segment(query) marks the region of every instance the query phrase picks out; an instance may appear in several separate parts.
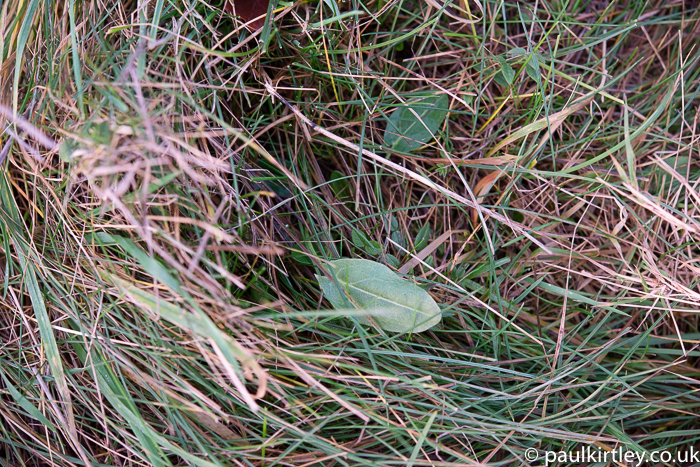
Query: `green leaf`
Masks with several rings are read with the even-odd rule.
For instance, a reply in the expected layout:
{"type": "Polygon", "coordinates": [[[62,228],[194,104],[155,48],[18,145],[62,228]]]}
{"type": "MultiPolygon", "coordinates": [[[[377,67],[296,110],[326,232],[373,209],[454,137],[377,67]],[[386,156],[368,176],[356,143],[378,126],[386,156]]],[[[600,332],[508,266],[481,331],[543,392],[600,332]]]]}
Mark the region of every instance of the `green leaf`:
{"type": "Polygon", "coordinates": [[[432,234],[430,226],[427,222],[418,232],[415,241],[415,247],[416,251],[420,251],[427,246],[429,238],[432,234]]]}
{"type": "Polygon", "coordinates": [[[380,254],[382,250],[381,245],[378,241],[370,240],[370,244],[371,245],[366,248],[365,247],[365,252],[370,255],[375,256],[380,254]]]}
{"type": "MultiPolygon", "coordinates": [[[[414,282],[403,280],[386,266],[372,261],[360,259],[343,259],[330,262],[329,267],[337,282],[324,276],[316,275],[324,295],[336,309],[346,309],[354,304],[360,309],[366,309],[378,327],[386,331],[395,332],[422,332],[437,325],[441,319],[441,311],[431,296],[414,282]]],[[[361,317],[357,319],[363,324],[372,324],[367,318],[361,317]]]]}
{"type": "Polygon", "coordinates": [[[399,224],[397,219],[392,215],[391,217],[390,215],[390,225],[392,233],[394,231],[400,230],[399,229],[399,224]]]}
{"type": "Polygon", "coordinates": [[[308,265],[310,266],[314,264],[312,260],[310,259],[308,255],[304,254],[303,252],[293,251],[292,251],[290,255],[293,260],[299,264],[308,265]]]}
{"type": "Polygon", "coordinates": [[[518,47],[514,48],[509,51],[508,50],[508,54],[514,57],[522,56],[527,54],[527,53],[526,49],[518,47]]]}
{"type": "Polygon", "coordinates": [[[351,189],[348,183],[347,178],[344,174],[338,171],[332,171],[330,179],[331,177],[330,185],[333,192],[338,200],[342,201],[346,201],[351,199],[351,189]]]}
{"type": "Polygon", "coordinates": [[[540,77],[541,73],[538,59],[536,55],[532,55],[526,66],[526,71],[529,76],[538,83],[540,82],[540,77]]]}
{"type": "Polygon", "coordinates": [[[498,72],[494,77],[494,79],[498,85],[505,87],[508,87],[509,85],[508,81],[507,81],[502,72],[498,72]]]}
{"type": "Polygon", "coordinates": [[[88,127],[83,131],[83,135],[90,139],[97,145],[109,145],[111,141],[113,134],[109,127],[109,122],[105,121],[101,123],[92,125],[88,127]]]}
{"type": "Polygon", "coordinates": [[[397,269],[400,267],[400,260],[394,256],[390,254],[385,254],[386,259],[386,263],[393,267],[397,269]]]}
{"type": "Polygon", "coordinates": [[[398,231],[393,231],[390,236],[392,241],[399,245],[403,248],[407,247],[406,246],[403,235],[402,235],[400,231],[396,230],[398,231]]]}
{"type": "Polygon", "coordinates": [[[70,138],[66,138],[60,145],[59,148],[59,155],[60,159],[64,162],[71,162],[73,152],[77,149],[76,141],[70,138]]]}
{"type": "Polygon", "coordinates": [[[447,95],[442,95],[428,97],[416,102],[408,103],[396,109],[392,114],[388,122],[384,135],[384,141],[385,145],[399,152],[409,152],[419,148],[432,139],[444,121],[447,114],[449,99],[447,95]]]}
{"type": "Polygon", "coordinates": [[[507,86],[513,83],[515,76],[515,71],[508,62],[504,59],[500,57],[496,57],[497,61],[498,61],[501,68],[500,73],[496,75],[496,81],[499,82],[499,75],[504,80],[506,84],[498,83],[503,86],[507,86]]]}
{"type": "Polygon", "coordinates": [[[372,256],[375,256],[381,253],[382,248],[379,242],[370,240],[361,232],[357,230],[354,230],[351,232],[353,244],[359,249],[372,256]]]}

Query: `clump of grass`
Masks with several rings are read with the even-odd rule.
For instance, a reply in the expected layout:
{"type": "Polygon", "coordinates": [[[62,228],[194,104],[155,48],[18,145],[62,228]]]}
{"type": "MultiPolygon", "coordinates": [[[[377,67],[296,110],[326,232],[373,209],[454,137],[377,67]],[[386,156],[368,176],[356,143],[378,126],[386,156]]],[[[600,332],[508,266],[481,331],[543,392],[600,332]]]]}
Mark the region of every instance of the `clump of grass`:
{"type": "Polygon", "coordinates": [[[0,179],[1,299],[0,332],[0,458],[5,465],[403,465],[526,464],[525,450],[574,452],[579,449],[685,452],[699,444],[698,400],[698,278],[697,47],[699,12],[680,2],[536,2],[530,5],[495,2],[276,2],[268,28],[252,33],[223,11],[222,1],[70,2],[8,1],[0,7],[1,154],[6,168],[0,179]],[[443,309],[443,324],[423,334],[385,334],[329,309],[314,278],[328,260],[355,256],[385,263],[427,289],[443,309]],[[449,115],[432,139],[415,152],[398,152],[383,145],[387,119],[406,101],[439,94],[449,95],[449,115]]]}

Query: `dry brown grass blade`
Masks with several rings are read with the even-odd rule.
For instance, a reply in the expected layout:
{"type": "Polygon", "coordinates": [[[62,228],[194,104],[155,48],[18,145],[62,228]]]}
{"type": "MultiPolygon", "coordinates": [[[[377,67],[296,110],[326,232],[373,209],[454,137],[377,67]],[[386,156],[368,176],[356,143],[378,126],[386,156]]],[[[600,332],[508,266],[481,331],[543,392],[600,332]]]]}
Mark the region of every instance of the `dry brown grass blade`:
{"type": "Polygon", "coordinates": [[[405,274],[409,272],[411,268],[415,267],[423,261],[441,245],[453,235],[458,233],[462,233],[464,231],[447,231],[434,240],[419,252],[413,256],[411,260],[399,268],[398,272],[405,274]]]}
{"type": "Polygon", "coordinates": [[[49,150],[53,150],[57,148],[57,144],[43,132],[22,116],[15,114],[12,109],[0,103],[0,116],[6,119],[9,123],[17,126],[27,133],[33,139],[49,150]]]}
{"type": "MultiPolygon", "coordinates": [[[[499,170],[490,172],[489,174],[481,178],[474,188],[473,191],[479,204],[481,204],[492,187],[505,172],[499,170]]],[[[472,208],[471,210],[472,224],[476,226],[478,225],[478,214],[476,210],[472,208]]]]}
{"type": "Polygon", "coordinates": [[[595,91],[583,96],[572,106],[548,116],[542,118],[516,131],[504,139],[488,152],[487,158],[491,156],[502,148],[507,146],[520,139],[541,130],[548,129],[547,133],[540,142],[537,149],[541,148],[555,131],[562,125],[566,118],[575,112],[582,109],[588,105],[599,92],[595,91]]]}
{"type": "Polygon", "coordinates": [[[435,164],[454,164],[455,166],[468,165],[505,166],[518,159],[518,156],[510,155],[506,155],[476,159],[436,158],[431,158],[401,154],[399,157],[416,161],[417,162],[435,164]]]}
{"type": "MultiPolygon", "coordinates": [[[[685,222],[678,218],[656,203],[629,183],[623,183],[623,184],[633,196],[627,198],[639,205],[667,222],[676,228],[681,230],[685,230],[696,234],[700,232],[699,228],[695,225],[685,222]]],[[[612,189],[623,195],[625,193],[609,184],[611,189],[612,189]]]]}

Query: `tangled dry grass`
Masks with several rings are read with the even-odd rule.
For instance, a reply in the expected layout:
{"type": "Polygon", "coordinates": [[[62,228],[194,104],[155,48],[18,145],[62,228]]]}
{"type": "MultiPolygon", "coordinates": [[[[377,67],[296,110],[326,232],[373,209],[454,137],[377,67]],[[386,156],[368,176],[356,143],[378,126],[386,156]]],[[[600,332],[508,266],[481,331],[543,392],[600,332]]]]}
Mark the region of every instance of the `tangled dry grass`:
{"type": "Polygon", "coordinates": [[[680,453],[700,444],[698,382],[700,278],[697,109],[700,12],[692,2],[427,1],[276,2],[269,25],[251,34],[215,0],[91,1],[13,0],[0,5],[1,154],[6,168],[0,180],[1,295],[0,324],[0,463],[7,466],[168,465],[523,465],[525,450],[623,449],[646,454],[662,449],[680,453]],[[314,277],[328,260],[357,256],[385,263],[428,290],[443,309],[443,324],[423,334],[386,334],[328,309],[314,277]],[[382,146],[387,118],[403,103],[436,93],[449,95],[449,115],[436,137],[417,151],[401,153],[382,146]]]}

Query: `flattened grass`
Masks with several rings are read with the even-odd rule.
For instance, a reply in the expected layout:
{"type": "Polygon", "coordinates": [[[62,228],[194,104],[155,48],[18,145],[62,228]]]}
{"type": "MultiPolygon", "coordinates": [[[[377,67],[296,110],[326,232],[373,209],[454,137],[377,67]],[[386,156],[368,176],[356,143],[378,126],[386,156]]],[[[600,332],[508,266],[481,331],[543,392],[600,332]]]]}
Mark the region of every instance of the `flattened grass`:
{"type": "Polygon", "coordinates": [[[265,465],[523,465],[526,450],[573,452],[578,449],[685,452],[700,444],[698,369],[699,252],[697,132],[699,10],[678,2],[383,2],[275,2],[269,25],[253,34],[222,10],[222,1],[72,2],[14,0],[0,6],[1,146],[5,169],[0,182],[0,256],[3,274],[0,313],[0,461],[4,465],[265,465]],[[421,334],[385,334],[329,309],[314,278],[328,259],[362,257],[387,264],[427,289],[443,309],[443,324],[421,334]],[[383,145],[387,119],[407,100],[437,94],[449,95],[449,115],[432,140],[414,152],[398,152],[383,145]]]}

